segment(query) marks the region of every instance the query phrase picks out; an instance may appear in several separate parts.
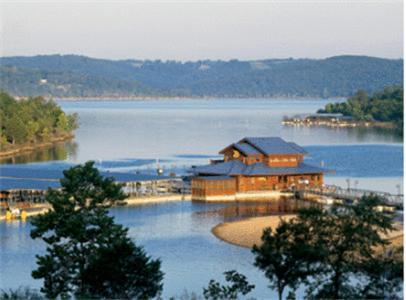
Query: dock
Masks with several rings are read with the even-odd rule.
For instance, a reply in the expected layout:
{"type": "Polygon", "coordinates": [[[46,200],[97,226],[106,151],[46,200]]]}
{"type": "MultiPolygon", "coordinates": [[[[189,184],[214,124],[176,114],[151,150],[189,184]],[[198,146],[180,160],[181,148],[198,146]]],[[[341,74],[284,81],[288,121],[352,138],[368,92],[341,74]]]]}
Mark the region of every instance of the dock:
{"type": "Polygon", "coordinates": [[[360,199],[361,197],[374,195],[379,197],[383,200],[385,205],[403,209],[403,194],[393,194],[386,192],[377,191],[364,189],[348,188],[343,188],[339,186],[333,185],[325,185],[320,188],[309,187],[299,192],[323,196],[331,198],[344,200],[351,203],[360,199]]]}

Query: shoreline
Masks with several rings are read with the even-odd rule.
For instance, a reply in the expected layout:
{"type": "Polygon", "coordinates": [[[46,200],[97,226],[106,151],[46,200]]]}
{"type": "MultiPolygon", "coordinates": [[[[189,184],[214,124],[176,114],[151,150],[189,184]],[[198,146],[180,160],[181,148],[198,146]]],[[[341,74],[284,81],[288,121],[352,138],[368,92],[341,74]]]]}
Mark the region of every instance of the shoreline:
{"type": "MultiPolygon", "coordinates": [[[[113,208],[122,207],[129,207],[145,205],[153,204],[157,204],[169,202],[184,201],[191,201],[191,195],[173,194],[169,195],[155,196],[142,197],[138,197],[128,198],[123,201],[124,205],[120,205],[120,204],[112,206],[113,208]]],[[[28,209],[19,209],[27,212],[27,218],[36,216],[47,212],[51,207],[47,204],[34,204],[34,206],[28,209]]],[[[6,216],[2,213],[0,216],[0,221],[6,221],[6,216]]],[[[22,220],[18,217],[11,220],[12,221],[20,221],[22,220]]]]}
{"type": "Polygon", "coordinates": [[[264,228],[271,227],[273,231],[278,226],[281,219],[288,221],[296,216],[293,214],[286,214],[284,215],[275,215],[260,217],[252,217],[245,219],[234,221],[221,223],[213,227],[211,231],[215,237],[219,239],[224,242],[237,246],[245,248],[252,248],[254,244],[261,244],[261,239],[262,233],[264,228]]]}
{"type": "Polygon", "coordinates": [[[382,129],[393,130],[397,127],[394,123],[388,122],[368,121],[370,122],[361,121],[343,122],[311,122],[313,123],[305,122],[282,121],[282,125],[287,126],[310,127],[308,128],[315,127],[340,128],[377,128],[382,129]]]}
{"type": "Polygon", "coordinates": [[[56,144],[71,140],[75,137],[73,133],[70,134],[51,138],[49,141],[40,143],[29,144],[25,144],[20,146],[16,146],[16,148],[2,151],[0,151],[0,158],[5,158],[12,157],[18,155],[35,151],[40,149],[44,149],[49,148],[56,144]]]}
{"type": "Polygon", "coordinates": [[[170,100],[184,101],[182,100],[233,100],[237,99],[244,100],[256,99],[283,100],[334,100],[338,100],[345,99],[345,97],[332,97],[327,99],[320,97],[303,97],[291,96],[293,97],[285,96],[269,96],[257,97],[259,96],[251,97],[243,97],[237,96],[233,97],[221,96],[106,96],[84,97],[68,97],[48,96],[58,101],[118,101],[136,101],[155,100],[159,101],[170,100]]]}
{"type": "MultiPolygon", "coordinates": [[[[295,217],[294,213],[285,215],[274,215],[262,217],[255,217],[234,221],[221,223],[213,227],[211,231],[215,237],[224,242],[237,246],[245,248],[252,248],[254,244],[260,245],[263,228],[270,227],[274,230],[278,225],[281,219],[288,220],[295,217]]],[[[387,240],[390,241],[392,245],[397,246],[403,245],[403,238],[404,234],[402,224],[397,223],[394,230],[388,233],[387,240]]]]}

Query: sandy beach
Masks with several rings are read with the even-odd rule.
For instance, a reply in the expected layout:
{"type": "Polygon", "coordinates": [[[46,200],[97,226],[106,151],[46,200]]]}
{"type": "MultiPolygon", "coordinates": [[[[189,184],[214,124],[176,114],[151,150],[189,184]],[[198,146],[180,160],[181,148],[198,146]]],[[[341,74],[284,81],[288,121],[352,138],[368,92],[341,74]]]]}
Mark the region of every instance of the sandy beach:
{"type": "MultiPolygon", "coordinates": [[[[261,245],[261,238],[263,231],[266,227],[271,227],[273,230],[277,227],[281,219],[285,220],[289,220],[296,215],[278,215],[276,216],[256,217],[238,221],[223,223],[219,224],[212,229],[213,234],[218,238],[228,243],[247,248],[252,248],[254,244],[261,245]]],[[[396,222],[395,226],[395,230],[388,233],[387,238],[395,246],[399,246],[403,245],[403,232],[402,225],[396,222]]]]}
{"type": "Polygon", "coordinates": [[[290,220],[296,216],[292,214],[290,215],[281,215],[261,217],[256,217],[238,221],[222,223],[216,226],[212,230],[213,234],[220,239],[226,242],[236,245],[244,247],[251,248],[255,244],[261,244],[261,239],[262,233],[264,228],[269,227],[273,229],[277,227],[281,219],[286,220],[290,220]]]}

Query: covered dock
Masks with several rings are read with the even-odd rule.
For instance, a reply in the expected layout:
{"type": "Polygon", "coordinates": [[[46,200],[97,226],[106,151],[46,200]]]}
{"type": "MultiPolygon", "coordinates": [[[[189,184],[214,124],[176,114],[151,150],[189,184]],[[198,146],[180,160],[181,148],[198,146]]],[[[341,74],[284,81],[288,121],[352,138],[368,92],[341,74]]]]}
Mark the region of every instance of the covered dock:
{"type": "MultiPolygon", "coordinates": [[[[28,168],[23,168],[19,167],[0,167],[0,201],[1,207],[6,207],[10,204],[15,203],[40,203],[44,202],[46,193],[49,188],[60,189],[60,179],[63,178],[63,170],[28,168]]],[[[137,173],[111,172],[102,171],[101,175],[107,177],[113,177],[116,182],[122,184],[124,192],[130,197],[155,196],[182,192],[183,182],[181,178],[137,173]]]]}

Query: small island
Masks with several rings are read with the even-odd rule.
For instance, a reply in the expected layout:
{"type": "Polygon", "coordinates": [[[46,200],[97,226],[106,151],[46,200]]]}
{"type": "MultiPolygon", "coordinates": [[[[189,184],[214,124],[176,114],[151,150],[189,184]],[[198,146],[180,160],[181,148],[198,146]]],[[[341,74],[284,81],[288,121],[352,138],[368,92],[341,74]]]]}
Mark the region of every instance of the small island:
{"type": "Polygon", "coordinates": [[[78,124],[77,120],[78,118],[76,114],[69,115],[65,114],[59,106],[52,100],[48,100],[42,97],[31,97],[17,100],[2,90],[0,93],[0,157],[6,157],[51,146],[55,143],[65,141],[73,138],[73,131],[77,128],[78,124]]]}
{"type": "Polygon", "coordinates": [[[281,124],[288,125],[317,126],[340,127],[373,127],[389,129],[395,131],[398,135],[403,135],[403,86],[390,86],[381,91],[376,92],[370,97],[366,91],[360,90],[354,96],[349,98],[346,102],[328,103],[324,109],[319,109],[316,114],[298,115],[291,117],[285,117],[281,124]]]}

